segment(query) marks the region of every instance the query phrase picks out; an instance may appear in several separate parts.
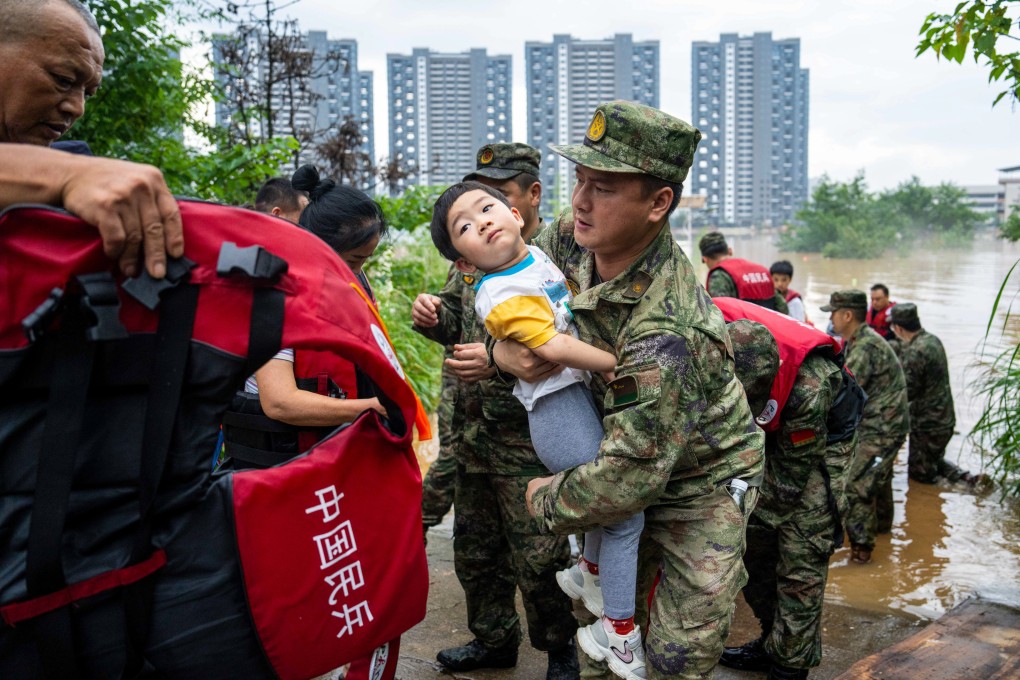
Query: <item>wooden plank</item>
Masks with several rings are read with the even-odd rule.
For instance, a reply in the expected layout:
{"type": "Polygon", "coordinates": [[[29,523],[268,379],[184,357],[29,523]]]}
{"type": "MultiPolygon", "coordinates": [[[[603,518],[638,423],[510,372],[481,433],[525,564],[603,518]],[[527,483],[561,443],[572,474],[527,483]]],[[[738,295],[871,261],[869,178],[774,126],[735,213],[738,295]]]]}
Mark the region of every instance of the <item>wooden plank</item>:
{"type": "Polygon", "coordinates": [[[976,599],[969,599],[914,635],[878,653],[858,661],[836,680],[913,680],[919,678],[926,680],[1003,680],[1020,678],[1020,610],[976,599]]]}

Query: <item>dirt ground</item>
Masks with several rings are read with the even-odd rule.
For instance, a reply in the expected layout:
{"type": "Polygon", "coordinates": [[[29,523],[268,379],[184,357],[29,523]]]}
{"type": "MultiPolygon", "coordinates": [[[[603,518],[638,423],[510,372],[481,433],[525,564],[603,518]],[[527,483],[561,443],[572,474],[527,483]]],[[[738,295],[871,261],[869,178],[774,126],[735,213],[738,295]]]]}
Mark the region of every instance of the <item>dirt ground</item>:
{"type": "MultiPolygon", "coordinates": [[[[544,680],[547,659],[525,642],[521,647],[518,665],[514,669],[477,671],[461,674],[444,673],[434,656],[441,649],[470,641],[473,635],[467,630],[463,592],[454,573],[451,533],[452,514],[444,523],[430,531],[427,551],[430,569],[430,591],[426,619],[402,637],[397,677],[401,680],[428,680],[454,677],[482,680],[544,680]]],[[[927,623],[892,612],[868,612],[827,601],[824,613],[823,662],[810,676],[814,680],[829,680],[843,673],[856,661],[893,644],[916,632],[927,623]]],[[[742,644],[758,635],[757,624],[747,606],[740,600],[731,633],[732,644],[742,644]]],[[[764,676],[718,667],[715,676],[719,680],[758,679],[764,676]]],[[[518,606],[523,623],[524,617],[518,596],[518,606]]]]}

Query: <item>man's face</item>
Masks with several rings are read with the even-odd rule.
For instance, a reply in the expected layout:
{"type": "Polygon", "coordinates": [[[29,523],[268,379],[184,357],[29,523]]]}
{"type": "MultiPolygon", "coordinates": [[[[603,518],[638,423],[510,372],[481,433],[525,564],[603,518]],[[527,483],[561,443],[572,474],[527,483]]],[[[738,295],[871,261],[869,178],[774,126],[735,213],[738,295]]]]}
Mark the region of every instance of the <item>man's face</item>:
{"type": "Polygon", "coordinates": [[[101,80],[104,53],[100,38],[70,6],[62,2],[50,2],[39,11],[35,35],[0,44],[0,142],[33,144],[47,146],[60,137],[84,113],[85,99],[95,92],[101,80]]]}
{"type": "Polygon", "coordinates": [[[514,178],[502,181],[484,177],[478,176],[476,180],[501,192],[507,199],[511,207],[516,208],[524,221],[525,228],[535,225],[538,219],[537,212],[541,194],[539,189],[538,192],[522,190],[514,178]]]}
{"type": "Polygon", "coordinates": [[[775,290],[781,294],[786,295],[789,289],[789,286],[792,280],[790,276],[785,274],[771,274],[775,290]]]}
{"type": "Polygon", "coordinates": [[[889,299],[883,290],[879,289],[871,291],[871,301],[872,307],[875,312],[881,312],[889,306],[889,299]]]}
{"type": "Polygon", "coordinates": [[[654,206],[655,193],[646,196],[643,177],[635,174],[606,172],[578,165],[575,171],[576,180],[572,197],[575,242],[601,257],[637,256],[659,231],[664,213],[657,212],[654,206]]]}
{"type": "Polygon", "coordinates": [[[833,310],[830,314],[830,320],[833,326],[834,332],[838,335],[845,337],[849,325],[853,317],[852,309],[840,308],[833,310]]]}
{"type": "Polygon", "coordinates": [[[457,263],[466,262],[470,270],[471,266],[488,273],[499,271],[527,251],[520,233],[524,223],[516,208],[507,207],[501,201],[482,190],[472,190],[461,195],[450,208],[447,218],[447,226],[453,246],[463,256],[457,263]]]}

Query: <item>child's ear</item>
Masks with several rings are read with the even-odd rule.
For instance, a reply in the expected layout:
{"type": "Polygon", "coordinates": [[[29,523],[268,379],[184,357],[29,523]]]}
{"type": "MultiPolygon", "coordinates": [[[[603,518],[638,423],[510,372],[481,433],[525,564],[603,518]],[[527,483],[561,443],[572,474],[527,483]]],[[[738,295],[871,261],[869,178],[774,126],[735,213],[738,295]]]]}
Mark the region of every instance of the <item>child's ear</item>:
{"type": "Polygon", "coordinates": [[[512,214],[514,215],[516,221],[523,227],[524,223],[524,219],[519,211],[515,206],[510,208],[512,214]]]}
{"type": "Polygon", "coordinates": [[[457,269],[463,273],[468,274],[473,274],[478,271],[476,266],[468,262],[463,258],[458,258],[454,263],[457,269]]]}

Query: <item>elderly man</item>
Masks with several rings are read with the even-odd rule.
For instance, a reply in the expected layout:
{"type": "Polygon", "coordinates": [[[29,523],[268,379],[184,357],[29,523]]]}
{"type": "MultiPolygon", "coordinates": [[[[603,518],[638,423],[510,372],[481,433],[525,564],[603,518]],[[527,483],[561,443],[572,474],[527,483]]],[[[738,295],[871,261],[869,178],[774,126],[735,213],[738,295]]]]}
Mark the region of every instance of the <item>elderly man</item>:
{"type": "Polygon", "coordinates": [[[0,209],[16,203],[39,203],[61,206],[99,228],[107,255],[117,259],[125,275],[136,275],[141,252],[150,275],[163,277],[167,253],[176,257],[183,253],[182,225],[176,203],[157,168],[122,161],[74,155],[44,148],[62,136],[84,112],[86,99],[100,86],[104,56],[98,25],[89,10],[78,0],[0,0],[0,209]]]}

